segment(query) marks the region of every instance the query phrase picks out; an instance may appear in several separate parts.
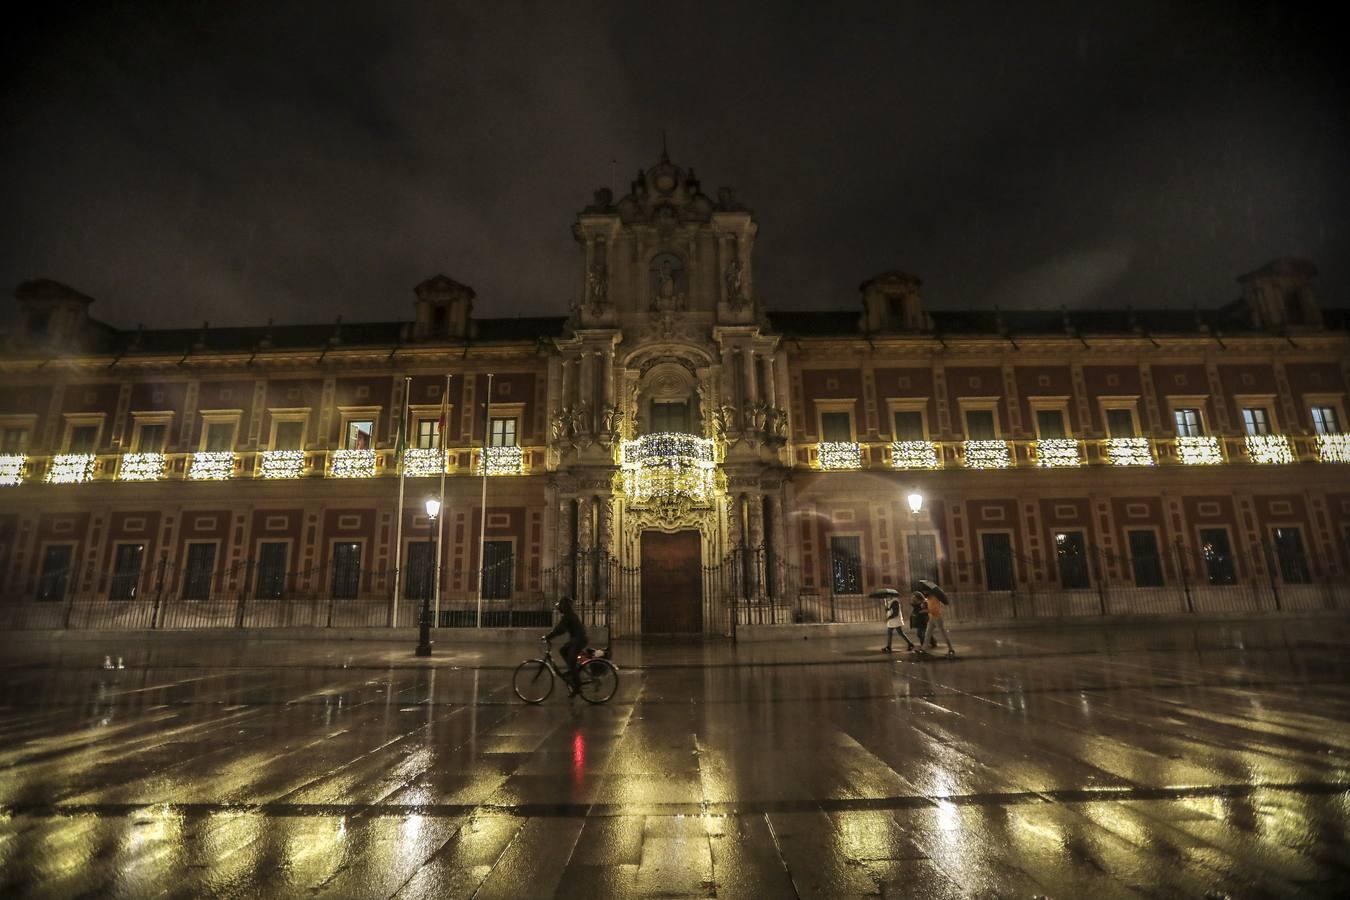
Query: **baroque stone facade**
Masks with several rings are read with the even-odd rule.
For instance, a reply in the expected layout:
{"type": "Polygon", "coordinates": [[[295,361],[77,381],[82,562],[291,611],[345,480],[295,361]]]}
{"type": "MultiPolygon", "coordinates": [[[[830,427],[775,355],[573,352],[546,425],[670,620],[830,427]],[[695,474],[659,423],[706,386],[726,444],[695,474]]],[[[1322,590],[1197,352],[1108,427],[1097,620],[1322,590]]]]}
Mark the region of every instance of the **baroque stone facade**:
{"type": "MultiPolygon", "coordinates": [[[[1350,562],[1350,447],[1344,434],[1350,367],[1344,310],[1320,311],[1311,263],[1281,259],[1240,279],[1240,297],[1220,310],[948,313],[924,309],[919,277],[890,271],[863,282],[860,312],[773,313],[754,288],[756,220],[728,188],[708,197],[696,176],[663,156],[619,198],[599,189],[572,229],[580,250],[573,302],[566,318],[497,319],[474,316],[475,291],[441,274],[417,286],[411,322],[121,331],[89,317],[90,298],[54,281],[25,282],[16,292],[23,313],[0,364],[7,386],[0,409],[0,587],[11,602],[111,602],[147,594],[335,597],[379,604],[405,594],[430,527],[420,501],[447,482],[441,536],[442,610],[476,606],[481,522],[497,569],[490,603],[536,605],[558,590],[619,592],[617,575],[581,577],[583,565],[632,574],[643,567],[644,533],[698,532],[704,632],[727,630],[729,594],[787,620],[824,617],[820,609],[929,574],[972,596],[1118,585],[1148,588],[1188,579],[1199,589],[1264,579],[1297,585],[1341,577],[1350,562]],[[395,509],[401,445],[408,477],[403,511],[395,509]],[[484,467],[490,474],[486,517],[479,506],[484,467]]],[[[631,585],[614,624],[624,632],[669,630],[652,604],[683,602],[631,585]]]]}

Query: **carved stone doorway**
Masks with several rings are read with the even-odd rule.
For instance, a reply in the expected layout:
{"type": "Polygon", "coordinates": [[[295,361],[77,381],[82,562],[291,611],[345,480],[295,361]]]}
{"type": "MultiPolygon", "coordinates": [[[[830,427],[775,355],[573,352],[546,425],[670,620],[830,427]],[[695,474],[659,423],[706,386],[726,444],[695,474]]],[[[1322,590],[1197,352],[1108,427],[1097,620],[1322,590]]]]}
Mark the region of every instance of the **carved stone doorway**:
{"type": "Polygon", "coordinates": [[[683,634],[702,633],[703,627],[701,536],[695,529],[670,533],[645,530],[641,536],[641,593],[643,634],[683,634]]]}

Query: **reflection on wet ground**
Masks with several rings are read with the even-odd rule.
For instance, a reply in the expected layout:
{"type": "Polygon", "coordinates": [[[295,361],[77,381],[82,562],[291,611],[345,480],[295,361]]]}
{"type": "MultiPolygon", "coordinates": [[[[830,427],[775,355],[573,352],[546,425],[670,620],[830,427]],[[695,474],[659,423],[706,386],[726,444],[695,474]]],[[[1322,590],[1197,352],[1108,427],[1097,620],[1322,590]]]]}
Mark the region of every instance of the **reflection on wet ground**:
{"type": "Polygon", "coordinates": [[[613,703],[597,708],[555,696],[541,708],[523,706],[510,694],[510,669],[532,645],[442,644],[431,661],[415,660],[405,644],[367,641],[265,641],[173,635],[60,639],[9,636],[0,669],[0,895],[230,897],[316,895],[336,897],[707,896],[726,897],[1343,895],[1350,887],[1350,656],[1350,622],[1331,618],[1282,624],[1266,619],[1194,626],[1028,629],[958,634],[959,661],[881,655],[877,638],[732,646],[728,643],[615,645],[623,681],[613,703]]]}

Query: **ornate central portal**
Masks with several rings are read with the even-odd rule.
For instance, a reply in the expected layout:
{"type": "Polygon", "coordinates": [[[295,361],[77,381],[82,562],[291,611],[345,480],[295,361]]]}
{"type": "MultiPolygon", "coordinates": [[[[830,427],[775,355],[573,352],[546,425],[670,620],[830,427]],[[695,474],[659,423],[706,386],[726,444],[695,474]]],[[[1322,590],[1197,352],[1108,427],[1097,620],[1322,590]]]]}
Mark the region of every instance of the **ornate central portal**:
{"type": "Polygon", "coordinates": [[[644,531],[641,537],[641,590],[642,630],[644,634],[687,634],[703,632],[703,615],[701,537],[698,531],[686,530],[674,532],[644,531]]]}

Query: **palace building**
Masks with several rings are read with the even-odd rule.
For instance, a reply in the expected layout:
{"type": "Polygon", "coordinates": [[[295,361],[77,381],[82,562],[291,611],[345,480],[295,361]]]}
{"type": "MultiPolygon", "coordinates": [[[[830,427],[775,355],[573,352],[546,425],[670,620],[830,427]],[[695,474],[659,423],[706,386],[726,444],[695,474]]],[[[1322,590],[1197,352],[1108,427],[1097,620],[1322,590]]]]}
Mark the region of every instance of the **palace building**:
{"type": "Polygon", "coordinates": [[[1329,607],[1350,602],[1341,584],[1350,565],[1350,358],[1346,311],[1320,309],[1311,262],[1281,258],[1237,279],[1234,301],[1218,309],[949,313],[925,308],[920,278],[895,270],[863,281],[855,311],[775,312],[755,290],[756,217],[725,188],[708,197],[694,174],[662,156],[620,199],[600,189],[572,227],[578,250],[572,306],[555,317],[499,319],[474,314],[492,302],[444,274],[416,286],[405,321],[187,329],[116,328],[91,316],[93,299],[53,280],[27,281],[15,291],[21,314],[0,358],[0,627],[137,627],[412,624],[425,597],[441,626],[537,624],[558,592],[575,593],[588,616],[618,634],[729,633],[735,625],[876,619],[869,591],[935,577],[956,597],[957,608],[990,616],[1062,613],[1329,607]],[[444,480],[444,511],[429,520],[423,502],[444,480]]]}

